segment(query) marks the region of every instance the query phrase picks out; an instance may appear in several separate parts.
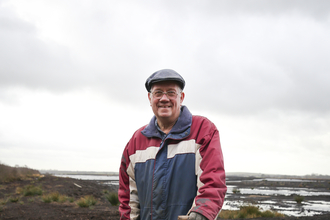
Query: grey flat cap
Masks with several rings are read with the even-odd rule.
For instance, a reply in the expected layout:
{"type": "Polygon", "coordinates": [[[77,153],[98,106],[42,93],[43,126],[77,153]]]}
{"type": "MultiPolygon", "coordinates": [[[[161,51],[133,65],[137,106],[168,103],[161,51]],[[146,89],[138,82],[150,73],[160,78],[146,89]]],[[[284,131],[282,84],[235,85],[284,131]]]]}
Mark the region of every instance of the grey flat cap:
{"type": "Polygon", "coordinates": [[[178,82],[182,90],[183,90],[185,86],[185,82],[182,76],[175,71],[170,69],[162,69],[164,70],[160,70],[152,74],[146,81],[145,86],[148,92],[152,91],[151,90],[152,84],[155,83],[165,81],[174,81],[178,82]]]}

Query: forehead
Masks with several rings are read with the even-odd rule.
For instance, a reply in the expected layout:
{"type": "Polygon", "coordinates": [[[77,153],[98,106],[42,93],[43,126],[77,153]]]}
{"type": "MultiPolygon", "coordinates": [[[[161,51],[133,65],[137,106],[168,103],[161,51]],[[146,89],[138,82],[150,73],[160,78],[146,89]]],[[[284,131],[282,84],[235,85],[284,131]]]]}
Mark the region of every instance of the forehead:
{"type": "Polygon", "coordinates": [[[174,81],[162,81],[164,82],[159,82],[152,84],[152,85],[151,89],[154,90],[158,90],[156,89],[163,90],[168,90],[172,89],[176,90],[180,88],[178,83],[174,81]]]}

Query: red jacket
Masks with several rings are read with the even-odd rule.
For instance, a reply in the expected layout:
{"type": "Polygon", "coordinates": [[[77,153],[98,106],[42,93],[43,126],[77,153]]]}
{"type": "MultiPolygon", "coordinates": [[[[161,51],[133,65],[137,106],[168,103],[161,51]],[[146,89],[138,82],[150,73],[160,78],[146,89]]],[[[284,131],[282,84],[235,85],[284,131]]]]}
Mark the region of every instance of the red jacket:
{"type": "Polygon", "coordinates": [[[220,144],[219,133],[214,124],[204,117],[198,116],[192,116],[187,107],[182,107],[180,117],[168,135],[164,135],[157,129],[155,116],[148,125],[143,127],[136,131],[124,150],[120,170],[120,184],[118,193],[120,202],[119,210],[121,215],[121,219],[139,219],[143,220],[154,219],[166,219],[170,220],[177,219],[178,215],[186,215],[192,211],[200,213],[209,219],[215,219],[220,211],[223,204],[226,191],[224,163],[220,144]]]}

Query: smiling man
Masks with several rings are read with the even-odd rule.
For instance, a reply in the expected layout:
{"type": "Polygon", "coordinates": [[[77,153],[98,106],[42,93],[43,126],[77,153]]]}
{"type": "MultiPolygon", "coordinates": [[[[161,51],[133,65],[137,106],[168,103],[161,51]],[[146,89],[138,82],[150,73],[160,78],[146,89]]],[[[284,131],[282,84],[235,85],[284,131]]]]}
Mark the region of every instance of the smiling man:
{"type": "Polygon", "coordinates": [[[186,82],[175,70],[165,69],[153,73],[146,81],[145,86],[148,92],[148,96],[154,115],[149,124],[137,130],[124,149],[120,169],[120,182],[118,194],[120,202],[119,212],[120,210],[121,219],[160,220],[158,219],[176,220],[179,215],[189,215],[190,220],[200,220],[215,219],[220,211],[223,204],[226,191],[224,163],[220,142],[219,133],[215,125],[206,118],[201,116],[193,116],[186,106],[182,106],[185,95],[183,91],[186,82]]]}

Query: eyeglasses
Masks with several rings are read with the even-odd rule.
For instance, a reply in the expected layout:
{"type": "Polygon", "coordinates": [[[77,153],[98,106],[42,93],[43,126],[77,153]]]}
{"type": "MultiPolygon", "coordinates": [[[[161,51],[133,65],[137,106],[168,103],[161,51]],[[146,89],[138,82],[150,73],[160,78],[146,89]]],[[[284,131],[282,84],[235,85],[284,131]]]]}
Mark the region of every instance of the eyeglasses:
{"type": "Polygon", "coordinates": [[[162,98],[164,94],[166,95],[168,99],[175,99],[179,93],[178,93],[175,91],[171,91],[165,92],[158,90],[155,91],[150,93],[152,94],[154,98],[158,99],[162,98]]]}

